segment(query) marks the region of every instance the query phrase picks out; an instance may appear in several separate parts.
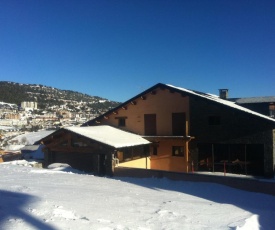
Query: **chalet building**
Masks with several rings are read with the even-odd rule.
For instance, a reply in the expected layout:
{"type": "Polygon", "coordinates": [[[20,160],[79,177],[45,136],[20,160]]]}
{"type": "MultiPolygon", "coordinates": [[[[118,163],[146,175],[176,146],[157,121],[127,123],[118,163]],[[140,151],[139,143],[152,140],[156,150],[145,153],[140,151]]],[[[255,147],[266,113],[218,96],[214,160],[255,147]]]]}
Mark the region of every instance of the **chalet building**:
{"type": "Polygon", "coordinates": [[[123,152],[125,153],[124,157],[129,159],[142,158],[149,154],[149,146],[150,142],[138,135],[134,134],[113,127],[101,125],[103,126],[83,127],[78,127],[76,126],[63,128],[56,131],[36,142],[36,144],[41,143],[46,147],[43,148],[44,156],[43,168],[53,163],[66,163],[75,168],[86,172],[90,172],[99,175],[105,175],[112,176],[114,171],[114,167],[116,163],[116,156],[118,152],[123,152]]]}
{"type": "MultiPolygon", "coordinates": [[[[251,110],[239,105],[234,102],[209,94],[165,84],[159,83],[123,103],[117,107],[83,124],[82,127],[109,126],[138,135],[151,143],[148,152],[144,148],[145,153],[135,152],[128,148],[112,149],[111,151],[118,160],[120,166],[133,167],[179,172],[204,171],[224,171],[233,173],[255,175],[270,177],[274,177],[275,155],[275,119],[251,110]]],[[[62,140],[69,135],[65,133],[73,130],[61,130],[56,132],[56,137],[63,136],[62,140]]],[[[57,140],[53,143],[48,139],[49,147],[58,145],[57,140]]],[[[75,133],[79,139],[84,133],[75,133]]],[[[222,93],[226,96],[227,91],[222,89],[222,93]]],[[[85,154],[92,153],[88,149],[85,154]]],[[[94,142],[89,146],[94,148],[94,142]]],[[[71,154],[76,153],[75,149],[71,154]]],[[[106,143],[101,142],[104,146],[106,143]]]]}

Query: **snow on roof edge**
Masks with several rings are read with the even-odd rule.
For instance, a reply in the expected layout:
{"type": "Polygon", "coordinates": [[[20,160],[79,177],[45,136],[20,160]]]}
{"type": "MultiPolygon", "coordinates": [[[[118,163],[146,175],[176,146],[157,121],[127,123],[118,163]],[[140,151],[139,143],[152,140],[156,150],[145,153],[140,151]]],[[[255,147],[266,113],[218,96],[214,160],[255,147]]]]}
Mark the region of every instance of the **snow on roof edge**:
{"type": "Polygon", "coordinates": [[[259,117],[275,122],[275,119],[272,118],[257,112],[251,110],[236,104],[234,102],[222,99],[213,95],[205,93],[201,94],[198,93],[194,91],[179,87],[174,86],[169,84],[165,84],[166,86],[177,89],[181,91],[189,93],[209,100],[214,101],[221,104],[240,110],[247,113],[252,114],[259,117]],[[207,95],[209,96],[206,96],[207,95]]]}

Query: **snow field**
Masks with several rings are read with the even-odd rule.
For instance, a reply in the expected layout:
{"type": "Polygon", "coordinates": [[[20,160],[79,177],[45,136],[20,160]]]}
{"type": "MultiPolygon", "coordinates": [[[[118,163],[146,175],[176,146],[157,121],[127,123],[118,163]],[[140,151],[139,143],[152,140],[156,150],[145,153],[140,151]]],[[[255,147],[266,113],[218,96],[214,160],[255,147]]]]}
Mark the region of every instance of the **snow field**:
{"type": "Polygon", "coordinates": [[[189,229],[195,230],[208,229],[228,229],[245,230],[264,229],[272,229],[275,224],[275,197],[267,195],[243,191],[212,183],[200,183],[151,178],[147,179],[129,178],[108,178],[76,173],[71,169],[72,173],[65,166],[59,168],[64,171],[58,171],[58,167],[51,169],[42,169],[22,166],[14,164],[0,164],[0,229],[10,230],[17,229],[35,229],[56,230],[71,229],[84,230],[88,229],[115,230],[166,230],[189,229]]]}

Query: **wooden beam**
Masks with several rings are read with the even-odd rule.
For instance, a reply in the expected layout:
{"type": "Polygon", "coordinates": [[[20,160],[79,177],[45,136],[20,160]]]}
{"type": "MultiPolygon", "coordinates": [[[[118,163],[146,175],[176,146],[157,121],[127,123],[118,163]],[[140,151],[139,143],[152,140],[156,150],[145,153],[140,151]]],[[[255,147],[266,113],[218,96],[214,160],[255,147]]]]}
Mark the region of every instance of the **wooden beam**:
{"type": "Polygon", "coordinates": [[[62,143],[67,143],[68,145],[69,134],[64,134],[64,135],[58,138],[56,138],[52,139],[52,140],[51,142],[47,144],[48,143],[45,143],[46,147],[50,148],[54,146],[59,145],[62,143]]]}
{"type": "Polygon", "coordinates": [[[115,117],[115,119],[121,119],[119,118],[127,119],[129,117],[125,116],[121,116],[119,117],[115,117]]]}
{"type": "Polygon", "coordinates": [[[59,147],[58,146],[50,149],[50,150],[54,152],[69,153],[75,153],[77,156],[77,153],[84,153],[97,154],[95,153],[99,152],[98,148],[90,148],[90,147],[88,148],[84,147],[86,148],[81,147],[83,148],[75,148],[69,147],[71,148],[59,147]]]}

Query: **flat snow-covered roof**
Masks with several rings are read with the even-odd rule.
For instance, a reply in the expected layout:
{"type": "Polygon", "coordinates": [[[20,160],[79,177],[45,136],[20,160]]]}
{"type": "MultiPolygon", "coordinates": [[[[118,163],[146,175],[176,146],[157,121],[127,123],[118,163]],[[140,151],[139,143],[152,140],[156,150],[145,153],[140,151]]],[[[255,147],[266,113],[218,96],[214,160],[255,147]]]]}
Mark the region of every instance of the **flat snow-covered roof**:
{"type": "Polygon", "coordinates": [[[103,125],[99,126],[91,126],[79,127],[75,126],[71,127],[65,127],[64,129],[78,134],[88,138],[113,147],[116,148],[120,148],[134,146],[150,144],[151,143],[147,140],[136,134],[135,134],[125,131],[106,125],[103,125]]]}

